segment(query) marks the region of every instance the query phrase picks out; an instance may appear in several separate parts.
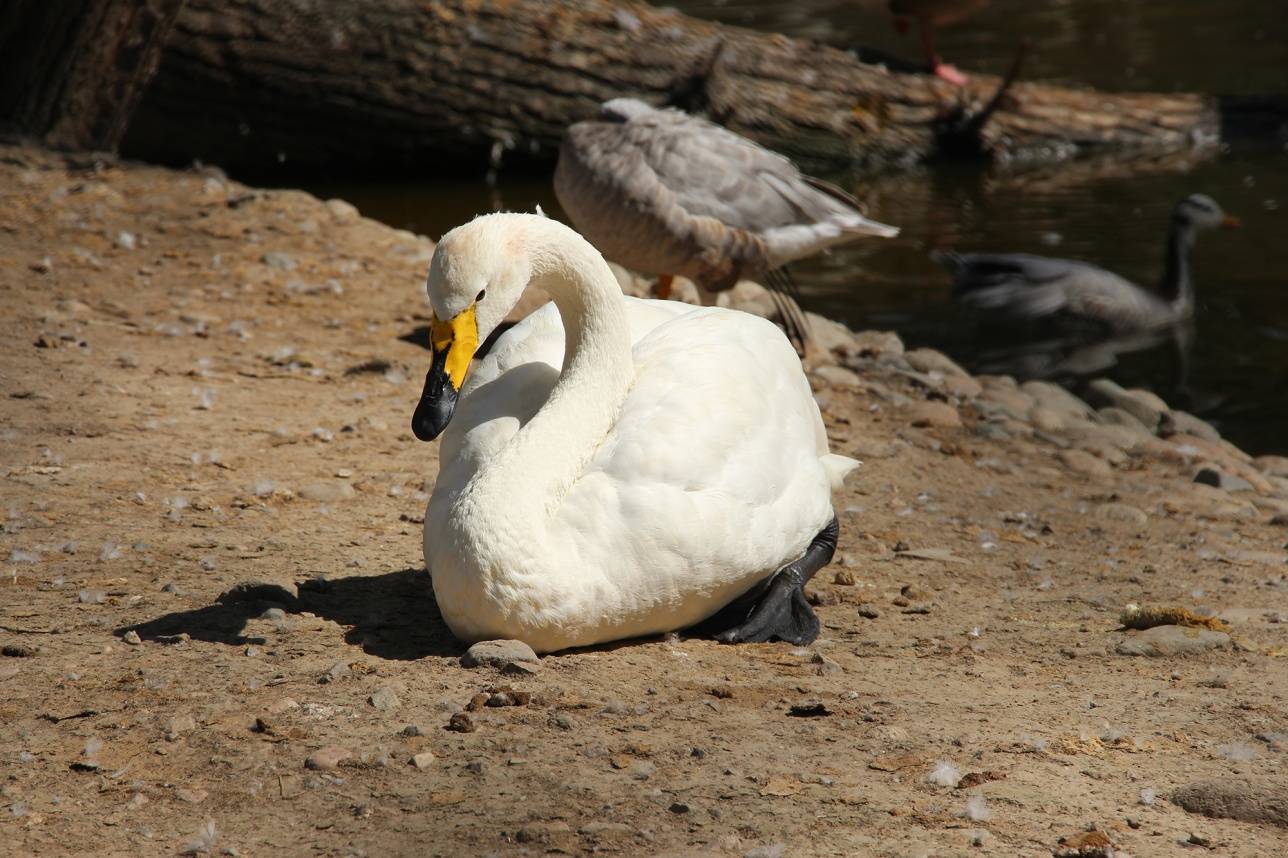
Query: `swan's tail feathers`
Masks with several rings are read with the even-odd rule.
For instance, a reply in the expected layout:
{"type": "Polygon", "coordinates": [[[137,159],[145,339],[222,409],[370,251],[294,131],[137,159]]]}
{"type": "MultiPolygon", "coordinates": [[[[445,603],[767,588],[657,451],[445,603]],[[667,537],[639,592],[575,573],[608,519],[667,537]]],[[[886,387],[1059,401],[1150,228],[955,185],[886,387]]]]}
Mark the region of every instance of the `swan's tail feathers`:
{"type": "Polygon", "coordinates": [[[860,461],[841,455],[828,453],[820,456],[820,460],[834,490],[842,487],[846,476],[861,465],[860,461]]]}

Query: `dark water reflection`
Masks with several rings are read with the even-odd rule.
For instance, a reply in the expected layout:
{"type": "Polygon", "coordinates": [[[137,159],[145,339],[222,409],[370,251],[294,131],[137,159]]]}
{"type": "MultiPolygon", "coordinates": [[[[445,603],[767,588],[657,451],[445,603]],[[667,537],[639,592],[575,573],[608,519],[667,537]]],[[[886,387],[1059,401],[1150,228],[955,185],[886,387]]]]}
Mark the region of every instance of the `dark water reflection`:
{"type": "MultiPolygon", "coordinates": [[[[1194,254],[1198,303],[1186,389],[1179,390],[1178,350],[1169,342],[1117,357],[1117,365],[1103,372],[1125,384],[1150,387],[1218,424],[1225,435],[1253,452],[1288,452],[1288,150],[1280,140],[1217,153],[1123,160],[1097,159],[1037,167],[937,166],[907,173],[838,179],[869,201],[875,218],[904,228],[898,239],[867,241],[796,266],[808,307],[854,326],[896,328],[910,345],[929,345],[943,350],[975,370],[994,369],[1001,343],[964,323],[948,299],[949,279],[926,256],[932,248],[1031,252],[1090,260],[1148,286],[1161,275],[1165,231],[1172,206],[1190,192],[1206,192],[1245,222],[1243,231],[1202,234],[1194,254]]],[[[946,58],[966,70],[1002,71],[1022,33],[1032,36],[1035,46],[1025,74],[1117,89],[1193,90],[1235,94],[1284,93],[1288,88],[1288,16],[1280,4],[1253,0],[1213,3],[1118,0],[1048,0],[1038,3],[996,0],[986,12],[943,33],[938,45],[946,58]]],[[[477,178],[428,180],[410,184],[313,184],[315,193],[348,198],[367,215],[435,237],[477,213],[501,207],[524,211],[539,203],[551,214],[560,214],[547,177],[502,175],[494,188],[477,178]]],[[[915,40],[898,37],[884,12],[884,0],[806,0],[788,4],[743,0],[725,3],[679,2],[684,11],[729,22],[916,56],[915,40]]],[[[1046,362],[1029,360],[1029,370],[1048,370],[1046,362]]]]}

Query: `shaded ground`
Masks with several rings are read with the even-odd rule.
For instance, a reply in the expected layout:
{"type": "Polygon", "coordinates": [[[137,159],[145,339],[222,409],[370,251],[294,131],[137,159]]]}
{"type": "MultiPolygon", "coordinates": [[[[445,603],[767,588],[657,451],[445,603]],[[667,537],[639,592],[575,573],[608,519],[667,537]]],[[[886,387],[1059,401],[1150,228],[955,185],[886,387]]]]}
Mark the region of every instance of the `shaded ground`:
{"type": "Polygon", "coordinates": [[[0,607],[0,840],[12,854],[168,855],[186,847],[230,854],[507,855],[551,852],[671,855],[1050,854],[1059,839],[1096,826],[1132,855],[1189,854],[1191,836],[1221,855],[1271,855],[1288,848],[1284,827],[1193,816],[1167,800],[1174,789],[1203,780],[1284,795],[1288,630],[1288,481],[1217,443],[1089,420],[1043,389],[974,381],[872,334],[843,342],[852,370],[828,366],[814,376],[836,448],[867,462],[838,500],[842,550],[814,587],[825,632],[811,649],[668,638],[548,657],[533,677],[460,668],[421,571],[419,522],[438,454],[406,429],[427,354],[410,333],[425,324],[421,282],[433,246],[299,193],[253,191],[212,176],[135,167],[71,167],[32,150],[0,150],[0,328],[6,344],[0,370],[0,499],[6,512],[0,607]],[[1205,653],[1158,657],[1120,655],[1119,612],[1127,602],[1211,608],[1233,622],[1234,638],[1205,653]],[[472,711],[473,733],[447,731],[448,720],[486,686],[504,684],[533,694],[530,704],[472,711]],[[1191,482],[1206,461],[1248,480],[1231,492],[1191,482]],[[305,758],[331,745],[351,752],[335,769],[306,769],[305,758]],[[969,777],[961,789],[926,780],[940,759],[969,777]]]}

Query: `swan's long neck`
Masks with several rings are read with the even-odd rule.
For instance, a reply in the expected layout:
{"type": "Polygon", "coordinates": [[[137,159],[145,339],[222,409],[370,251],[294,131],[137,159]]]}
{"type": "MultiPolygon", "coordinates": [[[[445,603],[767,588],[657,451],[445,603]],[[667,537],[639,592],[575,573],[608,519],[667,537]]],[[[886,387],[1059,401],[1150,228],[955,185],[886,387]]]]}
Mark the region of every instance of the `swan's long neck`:
{"type": "Polygon", "coordinates": [[[1195,230],[1189,222],[1175,217],[1170,225],[1167,242],[1164,273],[1160,285],[1161,296],[1179,310],[1191,307],[1193,303],[1193,289],[1190,260],[1195,237],[1195,230]]]}
{"type": "Polygon", "coordinates": [[[566,335],[563,370],[546,403],[495,458],[481,467],[469,492],[473,513],[489,530],[489,537],[520,551],[544,536],[549,520],[615,423],[634,377],[629,324],[619,285],[604,259],[582,237],[557,222],[528,220],[521,247],[532,256],[532,285],[543,287],[557,306],[566,335]]]}

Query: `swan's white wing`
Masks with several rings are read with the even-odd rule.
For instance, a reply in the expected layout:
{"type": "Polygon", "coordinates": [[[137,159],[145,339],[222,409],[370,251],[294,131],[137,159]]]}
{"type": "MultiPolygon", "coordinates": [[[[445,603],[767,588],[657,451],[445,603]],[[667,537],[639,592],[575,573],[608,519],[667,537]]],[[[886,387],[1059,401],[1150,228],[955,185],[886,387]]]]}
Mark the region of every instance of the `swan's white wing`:
{"type": "Polygon", "coordinates": [[[664,616],[676,626],[698,621],[799,555],[831,518],[830,477],[819,457],[827,453],[819,414],[796,354],[776,326],[756,316],[716,309],[695,310],[656,328],[635,346],[636,380],[616,426],[558,510],[567,534],[595,533],[595,539],[568,539],[589,582],[596,581],[596,608],[628,633],[645,633],[664,616]]]}

